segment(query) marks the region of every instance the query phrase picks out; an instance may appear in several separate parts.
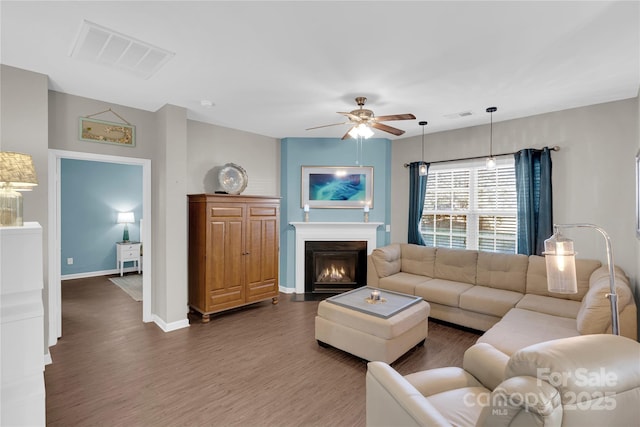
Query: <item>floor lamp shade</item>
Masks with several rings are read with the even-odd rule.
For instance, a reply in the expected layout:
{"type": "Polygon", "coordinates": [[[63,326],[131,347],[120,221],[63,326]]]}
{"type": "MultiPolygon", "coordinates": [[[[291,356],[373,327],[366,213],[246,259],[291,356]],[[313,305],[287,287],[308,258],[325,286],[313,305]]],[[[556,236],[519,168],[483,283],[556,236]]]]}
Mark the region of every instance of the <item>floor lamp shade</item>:
{"type": "Polygon", "coordinates": [[[603,236],[606,246],[610,291],[606,296],[610,300],[612,333],[616,335],[620,335],[619,324],[618,299],[616,291],[613,254],[611,240],[608,234],[600,227],[594,224],[582,223],[575,224],[554,224],[554,233],[549,239],[545,240],[545,250],[544,254],[546,259],[548,291],[558,293],[577,293],[577,285],[575,263],[575,253],[573,247],[573,241],[562,236],[559,231],[560,228],[589,228],[597,230],[603,236]]]}
{"type": "Polygon", "coordinates": [[[132,212],[120,212],[118,213],[117,222],[120,223],[124,223],[123,240],[123,242],[128,242],[129,240],[128,223],[133,223],[135,222],[134,213],[132,212]]]}
{"type": "Polygon", "coordinates": [[[567,294],[573,294],[578,293],[575,260],[575,252],[573,246],[573,241],[564,237],[558,232],[557,232],[544,242],[545,250],[544,254],[545,256],[547,275],[548,292],[567,294]]]}
{"type": "Polygon", "coordinates": [[[23,199],[19,191],[27,191],[37,185],[37,179],[31,155],[12,152],[0,152],[0,226],[23,226],[23,199]]]}

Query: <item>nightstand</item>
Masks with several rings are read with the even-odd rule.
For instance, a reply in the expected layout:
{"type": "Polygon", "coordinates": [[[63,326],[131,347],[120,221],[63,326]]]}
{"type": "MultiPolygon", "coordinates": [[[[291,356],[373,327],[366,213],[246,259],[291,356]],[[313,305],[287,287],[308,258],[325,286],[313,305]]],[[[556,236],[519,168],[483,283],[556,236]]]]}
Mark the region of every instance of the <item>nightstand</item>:
{"type": "Polygon", "coordinates": [[[138,274],[140,274],[141,270],[140,262],[141,258],[140,254],[141,244],[140,242],[117,242],[116,246],[117,256],[117,267],[120,271],[120,276],[123,276],[123,267],[124,263],[129,261],[136,262],[138,270],[138,274]]]}

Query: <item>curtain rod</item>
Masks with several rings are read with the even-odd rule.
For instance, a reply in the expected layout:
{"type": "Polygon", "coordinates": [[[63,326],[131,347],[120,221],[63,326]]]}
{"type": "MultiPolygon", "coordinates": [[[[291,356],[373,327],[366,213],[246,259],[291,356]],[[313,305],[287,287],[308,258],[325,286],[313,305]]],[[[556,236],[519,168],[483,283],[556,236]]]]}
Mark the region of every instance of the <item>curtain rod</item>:
{"type": "MultiPolygon", "coordinates": [[[[481,159],[490,157],[486,155],[484,156],[480,156],[461,158],[454,159],[448,160],[443,160],[428,162],[424,162],[427,163],[432,164],[452,162],[459,161],[468,160],[472,160],[481,159]]],[[[494,154],[493,157],[504,156],[512,155],[518,152],[512,152],[510,153],[494,154]]],[[[549,148],[549,150],[554,151],[560,151],[560,146],[554,146],[549,148]]],[[[411,165],[409,163],[405,163],[403,167],[407,168],[411,165]]]]}

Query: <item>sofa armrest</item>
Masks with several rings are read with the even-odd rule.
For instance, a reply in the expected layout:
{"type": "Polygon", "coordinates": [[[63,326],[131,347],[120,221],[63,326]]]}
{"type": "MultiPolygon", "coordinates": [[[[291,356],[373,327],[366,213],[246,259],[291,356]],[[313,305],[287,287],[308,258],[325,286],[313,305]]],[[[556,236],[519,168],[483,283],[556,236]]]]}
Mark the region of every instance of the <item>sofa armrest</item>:
{"type": "Polygon", "coordinates": [[[406,375],[404,379],[417,389],[423,396],[430,396],[452,390],[468,387],[484,387],[479,381],[463,369],[458,367],[441,367],[422,371],[406,375]]]}
{"type": "Polygon", "coordinates": [[[377,276],[379,278],[387,277],[401,271],[401,248],[400,244],[392,244],[378,248],[375,248],[368,257],[371,260],[374,267],[373,271],[377,276]]]}
{"type": "Polygon", "coordinates": [[[559,391],[550,384],[529,376],[510,377],[503,382],[492,392],[489,405],[483,409],[478,425],[495,427],[517,425],[536,425],[549,427],[562,425],[563,411],[559,391]]]}
{"type": "Polygon", "coordinates": [[[487,343],[477,343],[466,350],[463,360],[463,369],[478,379],[487,389],[494,390],[505,378],[505,370],[509,360],[509,356],[491,345],[487,343]]]}
{"type": "Polygon", "coordinates": [[[400,374],[384,362],[369,362],[366,377],[366,426],[450,426],[450,424],[428,400],[400,374]]]}

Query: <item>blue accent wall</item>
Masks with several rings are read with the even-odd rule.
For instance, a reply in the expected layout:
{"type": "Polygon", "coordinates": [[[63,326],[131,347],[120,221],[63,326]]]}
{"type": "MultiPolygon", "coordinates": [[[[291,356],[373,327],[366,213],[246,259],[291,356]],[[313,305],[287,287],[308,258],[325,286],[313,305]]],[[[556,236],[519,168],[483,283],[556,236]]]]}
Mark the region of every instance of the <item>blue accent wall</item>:
{"type": "MultiPolygon", "coordinates": [[[[288,222],[300,222],[305,219],[301,205],[301,166],[357,166],[357,143],[354,139],[343,140],[336,138],[283,138],[281,142],[281,203],[280,276],[280,286],[295,289],[295,229],[288,222]]],[[[362,150],[359,165],[373,167],[373,206],[370,211],[369,221],[390,224],[390,220],[391,140],[383,138],[371,138],[362,142],[362,150]]],[[[363,222],[363,209],[311,209],[309,222],[363,222]]],[[[384,227],[378,227],[377,246],[389,245],[389,233],[385,233],[384,227]]]]}
{"type": "Polygon", "coordinates": [[[130,241],[140,241],[139,222],[142,214],[143,168],[139,165],[127,165],[112,163],[71,159],[61,159],[60,183],[61,195],[61,275],[86,273],[116,269],[116,252],[115,245],[117,241],[122,241],[124,225],[116,223],[118,212],[134,211],[135,223],[128,225],[130,241]],[[75,262],[69,266],[66,260],[71,257],[75,262]]]}

